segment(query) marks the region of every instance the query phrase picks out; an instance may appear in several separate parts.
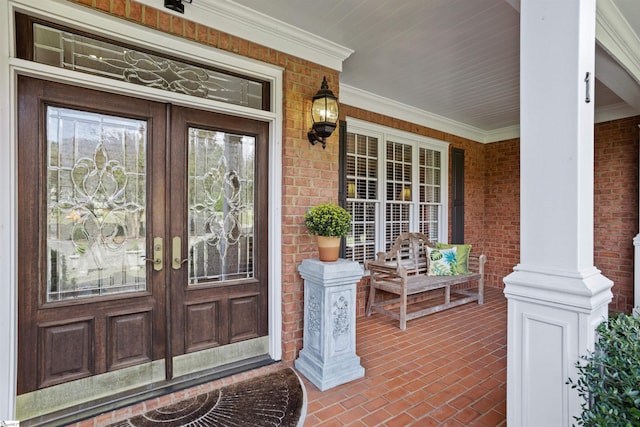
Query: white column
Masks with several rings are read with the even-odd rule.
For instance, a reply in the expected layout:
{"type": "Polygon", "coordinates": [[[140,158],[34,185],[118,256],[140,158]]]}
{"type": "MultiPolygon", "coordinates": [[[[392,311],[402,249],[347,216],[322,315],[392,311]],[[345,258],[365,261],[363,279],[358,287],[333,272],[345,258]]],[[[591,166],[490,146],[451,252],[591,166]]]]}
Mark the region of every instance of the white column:
{"type": "MultiPolygon", "coordinates": [[[[640,233],[633,239],[634,249],[634,302],[633,315],[637,317],[640,316],[640,233]]],[[[640,212],[640,205],[638,208],[640,212]]],[[[640,128],[640,124],[638,127],[640,128]]]]}
{"type": "Polygon", "coordinates": [[[611,299],[611,283],[593,266],[593,140],[594,112],[593,108],[596,0],[521,0],[521,261],[505,279],[508,310],[507,421],[509,426],[571,426],[575,415],[580,413],[580,398],[566,383],[568,378],[576,378],[575,362],[589,349],[593,349],[595,328],[607,315],[607,306],[611,299]],[[589,103],[585,80],[589,72],[589,103]]]}

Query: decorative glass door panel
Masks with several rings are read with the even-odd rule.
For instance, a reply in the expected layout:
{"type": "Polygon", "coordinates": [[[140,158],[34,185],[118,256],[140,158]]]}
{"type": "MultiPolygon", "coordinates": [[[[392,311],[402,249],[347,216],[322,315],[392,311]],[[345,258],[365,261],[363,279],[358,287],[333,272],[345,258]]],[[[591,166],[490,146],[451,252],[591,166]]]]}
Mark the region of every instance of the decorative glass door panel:
{"type": "MultiPolygon", "coordinates": [[[[149,370],[166,358],[165,273],[144,260],[152,248],[152,238],[163,238],[165,230],[166,106],[162,104],[24,77],[18,78],[18,295],[19,301],[18,324],[18,394],[49,393],[37,401],[63,400],[57,404],[64,406],[69,389],[58,390],[78,380],[87,381],[80,396],[103,395],[113,388],[118,381],[90,383],[94,377],[115,374],[126,369],[149,370]],[[109,390],[99,389],[108,383],[109,390]]],[[[132,380],[135,385],[145,385],[142,378],[132,380]]]]}
{"type": "Polygon", "coordinates": [[[189,138],[188,183],[189,205],[189,284],[194,285],[214,281],[254,278],[253,264],[254,220],[255,207],[254,198],[255,137],[189,127],[189,138]]]}
{"type": "Polygon", "coordinates": [[[209,350],[229,344],[264,337],[268,334],[268,270],[267,266],[268,218],[268,125],[263,122],[173,106],[171,117],[171,153],[172,165],[169,194],[172,216],[170,230],[172,242],[181,242],[172,256],[171,282],[172,286],[172,351],[175,356],[209,350]],[[178,171],[187,171],[186,175],[178,171]]]}
{"type": "Polygon", "coordinates": [[[146,172],[146,147],[147,125],[146,121],[49,106],[47,110],[47,210],[47,301],[59,301],[77,298],[146,290],[145,268],[146,172]]]}
{"type": "Polygon", "coordinates": [[[155,387],[174,377],[211,369],[223,372],[228,366],[267,356],[268,316],[268,123],[185,108],[24,77],[18,77],[18,324],[18,399],[29,416],[33,402],[46,402],[52,410],[143,387],[155,387]]]}

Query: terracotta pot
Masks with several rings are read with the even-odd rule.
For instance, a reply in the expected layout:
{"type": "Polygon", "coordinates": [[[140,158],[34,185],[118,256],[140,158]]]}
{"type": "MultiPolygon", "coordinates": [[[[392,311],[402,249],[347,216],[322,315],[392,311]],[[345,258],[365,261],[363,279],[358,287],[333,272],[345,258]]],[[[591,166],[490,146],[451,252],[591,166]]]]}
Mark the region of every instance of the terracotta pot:
{"type": "Polygon", "coordinates": [[[341,237],[317,236],[317,240],[319,252],[319,260],[326,262],[333,262],[337,260],[339,256],[341,237]]]}

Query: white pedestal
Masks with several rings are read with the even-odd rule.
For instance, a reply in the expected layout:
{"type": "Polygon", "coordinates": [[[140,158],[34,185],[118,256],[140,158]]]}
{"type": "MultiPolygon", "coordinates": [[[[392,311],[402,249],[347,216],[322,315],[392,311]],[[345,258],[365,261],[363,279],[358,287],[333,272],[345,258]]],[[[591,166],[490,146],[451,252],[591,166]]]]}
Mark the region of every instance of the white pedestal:
{"type": "Polygon", "coordinates": [[[576,363],[582,355],[594,350],[595,336],[595,327],[607,317],[608,304],[611,300],[611,281],[603,276],[594,268],[573,277],[545,272],[528,270],[522,266],[517,266],[514,272],[505,278],[505,295],[508,299],[507,362],[507,424],[518,426],[556,426],[569,427],[574,425],[574,417],[580,414],[582,400],[566,382],[570,378],[576,381],[578,377],[576,363]]]}
{"type": "Polygon", "coordinates": [[[358,263],[341,259],[335,262],[322,262],[316,259],[306,259],[297,267],[304,280],[304,325],[303,346],[294,367],[322,391],[364,376],[364,369],[360,364],[360,359],[356,354],[356,287],[363,274],[363,269],[358,263]]]}
{"type": "Polygon", "coordinates": [[[633,241],[634,247],[634,302],[633,315],[637,317],[640,316],[640,234],[635,237],[633,241]]]}

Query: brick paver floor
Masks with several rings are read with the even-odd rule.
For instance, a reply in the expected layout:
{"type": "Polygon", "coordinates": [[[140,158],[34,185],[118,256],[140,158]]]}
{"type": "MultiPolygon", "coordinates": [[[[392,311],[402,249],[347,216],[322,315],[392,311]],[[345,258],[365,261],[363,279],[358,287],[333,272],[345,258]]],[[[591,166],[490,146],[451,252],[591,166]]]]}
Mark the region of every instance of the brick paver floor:
{"type": "Polygon", "coordinates": [[[356,351],[365,370],[365,377],[322,392],[304,378],[308,399],[308,407],[304,426],[506,426],[506,338],[507,316],[506,299],[500,289],[488,288],[486,292],[484,305],[468,304],[410,321],[405,331],[398,330],[397,321],[379,314],[357,319],[356,351]]]}
{"type": "MultiPolygon", "coordinates": [[[[307,395],[307,412],[303,427],[327,426],[472,426],[483,427],[506,426],[506,336],[507,316],[506,299],[500,289],[488,288],[483,306],[472,303],[409,321],[405,332],[399,329],[396,321],[379,314],[357,319],[357,353],[365,370],[365,377],[322,392],[303,377],[307,395]]],[[[282,362],[137,404],[76,423],[74,427],[99,427],[230,383],[285,368],[282,362]]]]}

